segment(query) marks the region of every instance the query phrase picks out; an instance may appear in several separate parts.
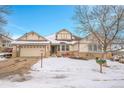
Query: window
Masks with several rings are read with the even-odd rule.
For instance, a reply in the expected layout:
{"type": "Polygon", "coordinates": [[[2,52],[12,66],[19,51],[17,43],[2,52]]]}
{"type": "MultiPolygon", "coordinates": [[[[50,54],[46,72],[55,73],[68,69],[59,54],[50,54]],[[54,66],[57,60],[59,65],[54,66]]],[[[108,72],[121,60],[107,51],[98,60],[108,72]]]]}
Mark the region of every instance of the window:
{"type": "Polygon", "coordinates": [[[91,51],[92,51],[92,45],[90,43],[88,46],[88,50],[91,51]]]}
{"type": "Polygon", "coordinates": [[[62,51],[65,51],[65,45],[62,45],[62,51]]]}
{"type": "Polygon", "coordinates": [[[30,47],[31,48],[32,48],[31,44],[30,47]]]}
{"type": "Polygon", "coordinates": [[[69,45],[66,45],[66,51],[69,51],[69,45]]]}
{"type": "Polygon", "coordinates": [[[98,45],[94,44],[94,51],[97,51],[97,46],[98,45]]]}
{"type": "Polygon", "coordinates": [[[60,46],[58,44],[57,49],[59,52],[60,50],[60,46]]]}
{"type": "Polygon", "coordinates": [[[71,39],[71,38],[70,34],[67,34],[67,39],[71,39]]]}
{"type": "Polygon", "coordinates": [[[42,48],[42,46],[39,46],[39,48],[42,48]]]}
{"type": "Polygon", "coordinates": [[[95,44],[89,44],[88,47],[89,51],[92,51],[97,52],[101,50],[101,45],[95,44]]]}
{"type": "Polygon", "coordinates": [[[58,36],[58,39],[61,39],[62,38],[61,34],[58,34],[57,38],[58,36]]]}
{"type": "Polygon", "coordinates": [[[102,51],[102,46],[100,45],[98,45],[98,50],[99,52],[102,51]]]}
{"type": "Polygon", "coordinates": [[[64,39],[64,34],[61,34],[62,38],[60,39],[64,39]]]}

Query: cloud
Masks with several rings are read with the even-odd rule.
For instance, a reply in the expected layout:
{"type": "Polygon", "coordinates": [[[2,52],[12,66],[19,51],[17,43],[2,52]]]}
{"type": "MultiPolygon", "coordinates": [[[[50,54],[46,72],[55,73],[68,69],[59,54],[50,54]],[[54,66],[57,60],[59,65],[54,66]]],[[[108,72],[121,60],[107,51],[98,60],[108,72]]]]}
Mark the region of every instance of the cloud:
{"type": "Polygon", "coordinates": [[[24,32],[27,31],[28,31],[28,30],[18,25],[14,24],[10,24],[9,26],[17,29],[24,32]]]}
{"type": "Polygon", "coordinates": [[[16,39],[20,37],[22,34],[23,33],[27,32],[29,30],[27,29],[26,29],[18,25],[11,23],[8,25],[10,30],[8,30],[11,31],[11,30],[14,31],[12,34],[11,32],[12,36],[11,34],[12,37],[10,38],[15,39],[16,39]],[[15,30],[13,30],[13,29],[14,29],[15,30]]]}
{"type": "Polygon", "coordinates": [[[20,37],[22,36],[20,35],[14,35],[10,38],[14,39],[14,40],[19,38],[20,37]]]}

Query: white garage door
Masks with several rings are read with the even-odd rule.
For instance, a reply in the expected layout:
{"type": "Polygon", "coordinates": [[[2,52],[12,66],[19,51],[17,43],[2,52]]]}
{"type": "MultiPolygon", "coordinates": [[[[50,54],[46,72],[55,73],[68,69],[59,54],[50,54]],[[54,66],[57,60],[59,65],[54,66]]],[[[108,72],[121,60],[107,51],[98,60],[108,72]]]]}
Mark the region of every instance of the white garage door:
{"type": "Polygon", "coordinates": [[[41,56],[41,50],[44,50],[43,52],[43,56],[45,54],[45,49],[37,48],[21,48],[20,51],[20,56],[23,57],[36,57],[41,56]]]}

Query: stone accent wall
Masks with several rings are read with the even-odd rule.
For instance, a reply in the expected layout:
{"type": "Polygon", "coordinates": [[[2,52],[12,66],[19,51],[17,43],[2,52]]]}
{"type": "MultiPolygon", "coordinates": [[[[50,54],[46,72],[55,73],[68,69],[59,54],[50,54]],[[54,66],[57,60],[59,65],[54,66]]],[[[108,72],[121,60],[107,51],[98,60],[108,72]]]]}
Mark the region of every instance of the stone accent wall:
{"type": "MultiPolygon", "coordinates": [[[[59,57],[63,56],[68,57],[78,57],[84,59],[95,59],[96,57],[101,58],[103,58],[103,53],[99,53],[87,52],[79,52],[79,53],[76,51],[71,51],[69,52],[63,52],[65,53],[61,52],[57,52],[57,56],[59,57]]],[[[112,57],[112,53],[107,53],[106,56],[106,58],[111,59],[112,57]]]]}
{"type": "MultiPolygon", "coordinates": [[[[97,57],[99,58],[103,58],[103,53],[99,53],[91,52],[79,52],[79,53],[76,51],[72,51],[74,52],[70,52],[70,55],[73,57],[78,57],[78,56],[83,59],[83,58],[86,59],[93,59],[97,57]]],[[[112,57],[112,52],[111,54],[110,52],[106,54],[106,58],[111,59],[112,57]]]]}

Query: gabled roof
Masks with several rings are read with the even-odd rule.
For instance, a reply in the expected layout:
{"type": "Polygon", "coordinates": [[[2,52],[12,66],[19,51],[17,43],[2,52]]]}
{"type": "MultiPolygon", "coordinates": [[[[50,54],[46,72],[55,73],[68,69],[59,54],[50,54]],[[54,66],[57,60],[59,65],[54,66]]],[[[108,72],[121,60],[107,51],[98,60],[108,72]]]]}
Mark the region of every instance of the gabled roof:
{"type": "Polygon", "coordinates": [[[88,38],[94,36],[91,34],[89,34],[87,35],[82,38],[81,39],[81,40],[86,39],[90,39],[88,38]]]}
{"type": "Polygon", "coordinates": [[[78,36],[74,35],[72,35],[72,39],[73,38],[76,40],[81,40],[82,38],[78,36]]]}
{"type": "Polygon", "coordinates": [[[75,44],[77,42],[75,41],[71,40],[73,41],[69,41],[61,40],[62,41],[56,40],[56,34],[51,34],[53,35],[50,35],[46,37],[51,43],[56,44],[60,44],[62,42],[68,44],[75,44]]]}
{"type": "MultiPolygon", "coordinates": [[[[73,35],[72,36],[72,40],[70,41],[66,40],[68,41],[64,40],[56,40],[56,34],[59,32],[55,33],[46,37],[50,42],[51,40],[51,43],[56,44],[61,44],[59,43],[63,42],[67,44],[75,44],[77,41],[78,40],[82,39],[81,38],[77,36],[73,35]]],[[[68,32],[72,34],[72,33],[67,30],[68,32]]],[[[64,30],[59,30],[62,31],[64,30]]]]}
{"type": "MultiPolygon", "coordinates": [[[[37,33],[33,31],[24,34],[23,36],[20,37],[18,39],[16,39],[16,41],[20,41],[21,38],[26,37],[28,34],[32,34],[33,33],[33,34],[36,34],[38,36],[44,39],[43,41],[48,41],[47,39],[37,33]]],[[[30,41],[30,40],[26,40],[26,41],[30,41]]],[[[31,41],[35,41],[35,40],[31,40],[31,41]]],[[[40,39],[39,41],[41,41],[40,39]]],[[[22,40],[21,40],[22,41],[22,40]]],[[[36,41],[37,41],[37,40],[36,41]]]]}
{"type": "Polygon", "coordinates": [[[27,33],[22,36],[11,43],[14,45],[24,45],[22,44],[31,45],[38,45],[49,44],[51,42],[49,41],[45,38],[37,33],[32,31],[32,32],[27,33]],[[39,37],[43,38],[45,40],[21,40],[21,38],[25,37],[30,34],[35,34],[39,37]]]}
{"type": "Polygon", "coordinates": [[[68,30],[64,28],[62,29],[56,33],[56,35],[63,31],[65,31],[71,34],[72,38],[72,40],[80,40],[82,38],[80,37],[79,37],[73,34],[68,30]]]}
{"type": "Polygon", "coordinates": [[[60,30],[56,33],[56,35],[61,32],[64,31],[69,32],[67,33],[73,34],[71,32],[64,28],[60,30]]]}
{"type": "Polygon", "coordinates": [[[2,34],[0,34],[0,40],[2,40],[13,41],[13,39],[8,36],[6,36],[2,34]]]}

